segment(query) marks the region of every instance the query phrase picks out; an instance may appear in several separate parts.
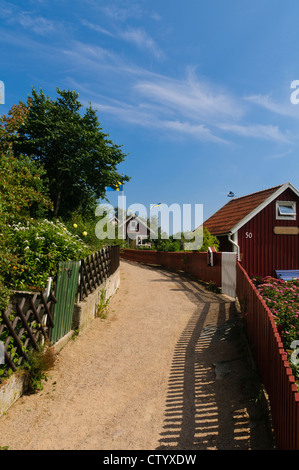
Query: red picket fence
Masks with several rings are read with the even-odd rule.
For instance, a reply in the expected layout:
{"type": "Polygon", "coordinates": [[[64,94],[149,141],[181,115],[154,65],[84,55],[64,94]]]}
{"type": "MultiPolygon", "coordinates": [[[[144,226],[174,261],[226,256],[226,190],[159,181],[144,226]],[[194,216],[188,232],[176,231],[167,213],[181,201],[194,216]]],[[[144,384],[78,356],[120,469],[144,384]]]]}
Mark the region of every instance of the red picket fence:
{"type": "Polygon", "coordinates": [[[219,287],[221,287],[221,253],[213,253],[213,266],[209,266],[207,262],[207,252],[168,252],[148,250],[143,250],[123,249],[120,254],[120,258],[141,263],[153,265],[157,265],[171,269],[188,273],[205,282],[214,282],[219,287]]]}
{"type": "Polygon", "coordinates": [[[276,445],[279,450],[299,450],[299,395],[297,386],[293,375],[278,331],[270,311],[242,266],[237,262],[237,284],[236,288],[237,296],[244,314],[248,338],[253,350],[257,366],[261,374],[262,380],[269,398],[276,445]]]}

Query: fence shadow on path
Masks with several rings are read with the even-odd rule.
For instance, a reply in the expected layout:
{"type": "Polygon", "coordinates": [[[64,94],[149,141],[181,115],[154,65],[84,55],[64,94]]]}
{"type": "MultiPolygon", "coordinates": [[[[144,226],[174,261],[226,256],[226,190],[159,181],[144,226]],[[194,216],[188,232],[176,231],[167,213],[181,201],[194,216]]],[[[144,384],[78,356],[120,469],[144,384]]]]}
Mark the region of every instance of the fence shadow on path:
{"type": "MultiPolygon", "coordinates": [[[[271,448],[265,421],[260,404],[255,401],[258,392],[255,372],[248,367],[247,355],[241,346],[235,304],[229,299],[206,290],[200,283],[188,275],[175,273],[165,269],[156,268],[164,277],[166,282],[172,281],[178,285],[177,290],[182,290],[194,305],[195,309],[177,343],[174,351],[165,406],[164,428],[160,434],[159,445],[156,450],[233,450],[266,449],[271,448]]],[[[160,277],[156,282],[163,282],[160,277]]]]}

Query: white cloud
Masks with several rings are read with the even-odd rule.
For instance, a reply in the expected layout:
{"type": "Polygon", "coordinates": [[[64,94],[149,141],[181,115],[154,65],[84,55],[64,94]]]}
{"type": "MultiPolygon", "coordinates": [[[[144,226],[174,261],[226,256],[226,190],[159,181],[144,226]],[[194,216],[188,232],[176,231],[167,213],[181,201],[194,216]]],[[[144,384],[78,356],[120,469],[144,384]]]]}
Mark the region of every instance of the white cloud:
{"type": "Polygon", "coordinates": [[[273,100],[270,95],[264,95],[258,94],[245,97],[245,100],[261,107],[276,114],[289,117],[299,118],[299,114],[298,107],[290,102],[291,91],[287,102],[278,103],[273,100]]]}
{"type": "Polygon", "coordinates": [[[222,117],[229,118],[234,121],[242,116],[243,112],[241,102],[235,99],[228,93],[220,91],[219,93],[213,85],[209,85],[198,80],[193,77],[188,77],[182,80],[175,80],[165,77],[161,79],[148,81],[141,81],[134,86],[134,89],[140,93],[145,98],[164,105],[166,109],[187,117],[193,120],[200,119],[205,122],[214,123],[222,117]]]}
{"type": "Polygon", "coordinates": [[[203,142],[210,142],[226,144],[229,143],[227,140],[223,139],[216,135],[208,128],[202,124],[193,124],[189,122],[171,121],[161,121],[157,127],[161,128],[162,127],[169,130],[180,133],[184,135],[189,135],[196,139],[197,139],[203,142]]]}
{"type": "Polygon", "coordinates": [[[119,102],[114,102],[110,104],[105,104],[93,102],[92,105],[101,112],[107,113],[124,122],[150,129],[162,130],[169,132],[174,136],[182,135],[183,136],[191,136],[197,140],[204,142],[222,143],[223,144],[229,142],[213,134],[213,133],[209,128],[202,124],[194,124],[177,120],[168,120],[161,118],[157,112],[153,108],[145,106],[136,106],[119,102]]]}
{"type": "Polygon", "coordinates": [[[90,29],[100,33],[114,38],[119,39],[132,44],[142,50],[149,51],[152,55],[158,59],[162,58],[162,52],[154,40],[147,33],[143,28],[132,28],[125,30],[118,29],[114,27],[113,29],[116,30],[113,33],[105,28],[102,28],[99,24],[92,23],[86,20],[81,20],[82,24],[90,29]]]}
{"type": "Polygon", "coordinates": [[[29,29],[34,32],[42,35],[55,31],[56,28],[53,22],[43,17],[37,16],[39,17],[35,17],[30,14],[30,12],[20,12],[22,13],[18,14],[15,20],[21,24],[24,28],[29,29]]]}
{"type": "MultiPolygon", "coordinates": [[[[143,15],[143,11],[140,4],[132,0],[126,1],[122,0],[122,6],[117,5],[110,0],[108,5],[104,7],[99,6],[100,9],[106,16],[114,21],[123,22],[127,21],[129,18],[140,19],[143,15]]],[[[98,0],[96,0],[97,4],[98,0]]]]}
{"type": "Polygon", "coordinates": [[[251,138],[264,139],[279,142],[286,143],[290,143],[291,139],[289,133],[285,134],[281,132],[278,126],[269,125],[253,124],[244,125],[227,123],[225,124],[219,124],[218,127],[224,131],[236,134],[244,137],[251,138]]]}
{"type": "Polygon", "coordinates": [[[91,29],[95,31],[106,35],[111,37],[115,37],[115,35],[109,31],[107,29],[103,28],[97,24],[89,22],[89,21],[83,19],[81,22],[84,26],[86,26],[91,29]]]}
{"type": "MultiPolygon", "coordinates": [[[[250,139],[262,139],[274,142],[287,143],[291,142],[291,135],[287,132],[282,132],[278,125],[266,122],[258,123],[254,122],[246,123],[248,102],[261,106],[276,114],[283,114],[289,116],[292,105],[284,107],[274,102],[270,96],[254,95],[243,98],[236,96],[232,91],[218,86],[206,79],[198,78],[193,68],[187,69],[185,77],[178,79],[153,73],[111,50],[98,45],[76,40],[71,35],[63,48],[25,37],[25,32],[18,36],[0,31],[3,41],[13,43],[20,48],[35,50],[56,63],[63,63],[69,75],[78,73],[76,80],[79,83],[84,80],[83,96],[97,104],[102,113],[106,113],[125,123],[175,134],[195,138],[204,142],[228,143],[234,135],[250,139]]],[[[147,32],[140,28],[121,30],[116,27],[111,31],[97,24],[82,20],[82,24],[103,34],[129,42],[140,48],[147,50],[159,58],[162,53],[147,32]]],[[[54,31],[57,25],[39,16],[35,17],[27,12],[22,12],[18,9],[13,21],[17,21],[27,30],[32,30],[39,34],[54,31]]],[[[5,16],[10,21],[13,17],[11,4],[6,3],[5,16]]]]}
{"type": "Polygon", "coordinates": [[[10,24],[19,24],[25,29],[33,32],[39,35],[45,35],[52,32],[56,31],[57,25],[51,20],[39,15],[35,15],[33,11],[24,11],[18,6],[9,2],[1,1],[0,4],[0,16],[6,20],[10,24]]]}
{"type": "Polygon", "coordinates": [[[284,158],[292,154],[293,152],[293,150],[288,150],[288,151],[277,154],[270,155],[267,159],[268,160],[274,160],[284,158]]]}
{"type": "Polygon", "coordinates": [[[159,60],[162,56],[162,52],[153,39],[141,28],[136,28],[134,29],[132,28],[127,30],[120,33],[120,37],[124,40],[131,43],[135,45],[141,49],[147,50],[159,60]]]}
{"type": "MultiPolygon", "coordinates": [[[[178,80],[155,74],[121,61],[117,55],[113,55],[100,48],[79,43],[74,53],[83,56],[84,66],[92,66],[94,79],[99,73],[107,72],[112,73],[114,78],[118,76],[119,89],[110,95],[99,94],[94,85],[89,88],[93,91],[94,101],[102,113],[107,113],[120,121],[150,129],[155,128],[175,134],[189,136],[205,142],[212,142],[222,144],[230,143],[233,135],[251,139],[260,139],[280,143],[290,143],[292,139],[288,132],[283,133],[277,125],[267,124],[243,123],[246,115],[242,100],[235,97],[229,92],[203,81],[197,79],[194,74],[189,72],[185,78],[178,80]]],[[[75,60],[81,65],[79,58],[75,60]]]]}

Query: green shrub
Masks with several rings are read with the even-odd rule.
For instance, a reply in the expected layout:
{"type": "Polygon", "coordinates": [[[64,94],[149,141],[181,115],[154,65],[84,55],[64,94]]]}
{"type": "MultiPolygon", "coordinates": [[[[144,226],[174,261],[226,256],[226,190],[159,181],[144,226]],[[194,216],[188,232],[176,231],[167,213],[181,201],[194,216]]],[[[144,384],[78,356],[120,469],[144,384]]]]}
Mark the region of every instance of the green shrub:
{"type": "Polygon", "coordinates": [[[15,290],[37,289],[41,289],[45,287],[49,276],[55,277],[57,270],[60,261],[74,260],[75,261],[83,258],[92,252],[79,236],[71,234],[63,223],[58,221],[54,222],[46,219],[42,221],[37,221],[32,219],[24,223],[13,224],[9,228],[9,234],[7,245],[12,260],[8,265],[0,266],[2,272],[4,272],[4,278],[6,285],[15,290]]]}

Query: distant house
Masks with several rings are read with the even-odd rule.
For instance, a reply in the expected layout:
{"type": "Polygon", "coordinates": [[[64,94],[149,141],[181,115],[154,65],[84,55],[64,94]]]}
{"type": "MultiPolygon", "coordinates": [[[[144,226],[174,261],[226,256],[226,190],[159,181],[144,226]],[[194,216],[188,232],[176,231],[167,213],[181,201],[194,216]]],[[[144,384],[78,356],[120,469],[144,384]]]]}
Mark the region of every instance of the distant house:
{"type": "Polygon", "coordinates": [[[204,222],[204,226],[219,239],[220,243],[219,251],[232,252],[238,253],[238,258],[250,276],[255,275],[268,275],[275,276],[275,270],[282,270],[299,269],[299,192],[292,184],[287,183],[278,186],[241,197],[233,198],[212,216],[204,222]]]}
{"type": "Polygon", "coordinates": [[[147,226],[146,222],[134,214],[126,219],[125,226],[125,236],[127,243],[127,245],[133,248],[141,246],[151,246],[148,242],[152,230],[147,226]]]}

